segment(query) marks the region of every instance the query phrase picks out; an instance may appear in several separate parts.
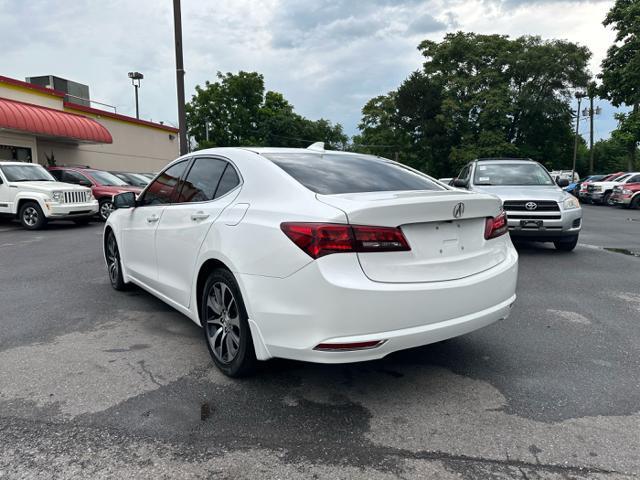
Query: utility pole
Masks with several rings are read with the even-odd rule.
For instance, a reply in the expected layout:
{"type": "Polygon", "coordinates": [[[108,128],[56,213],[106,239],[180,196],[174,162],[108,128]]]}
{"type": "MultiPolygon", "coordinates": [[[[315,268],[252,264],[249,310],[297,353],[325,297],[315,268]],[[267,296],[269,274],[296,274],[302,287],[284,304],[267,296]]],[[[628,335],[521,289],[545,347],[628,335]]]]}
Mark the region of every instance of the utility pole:
{"type": "Polygon", "coordinates": [[[586,116],[588,114],[590,121],[590,149],[589,170],[589,174],[593,175],[595,170],[594,163],[594,119],[595,115],[599,115],[601,112],[600,106],[594,109],[594,98],[596,97],[598,90],[597,84],[591,81],[587,88],[587,93],[590,102],[589,109],[585,109],[584,113],[582,114],[586,116]]]}
{"type": "Polygon", "coordinates": [[[179,141],[180,155],[185,155],[188,150],[186,130],[185,102],[184,85],[184,74],[182,37],[181,16],[181,11],[180,0],[173,0],[174,20],[175,51],[176,59],[176,74],[177,92],[178,112],[179,134],[179,141]]]}
{"type": "Polygon", "coordinates": [[[577,154],[579,131],[579,126],[581,113],[580,108],[582,99],[586,94],[582,92],[576,92],[575,97],[578,101],[578,105],[576,113],[576,125],[575,136],[573,157],[572,172],[571,182],[573,182],[575,174],[576,166],[577,154]]]}
{"type": "Polygon", "coordinates": [[[594,97],[592,94],[589,96],[590,104],[589,110],[590,124],[590,152],[589,169],[589,173],[591,176],[594,172],[594,112],[594,97]]]}

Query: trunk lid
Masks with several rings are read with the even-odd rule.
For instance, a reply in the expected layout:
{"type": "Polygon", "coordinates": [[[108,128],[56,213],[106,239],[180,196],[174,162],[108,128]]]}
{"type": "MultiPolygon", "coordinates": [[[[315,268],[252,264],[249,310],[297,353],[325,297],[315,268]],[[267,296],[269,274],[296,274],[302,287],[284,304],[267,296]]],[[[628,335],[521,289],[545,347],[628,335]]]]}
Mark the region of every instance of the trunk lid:
{"type": "Polygon", "coordinates": [[[400,227],[412,250],[404,252],[380,252],[358,253],[359,262],[366,276],[374,281],[393,283],[422,282],[436,282],[463,278],[491,268],[504,260],[507,253],[506,236],[488,241],[484,239],[485,218],[497,216],[501,209],[501,202],[495,197],[463,191],[442,191],[382,192],[329,195],[317,195],[318,200],[344,211],[350,224],[395,227],[400,227]],[[461,202],[465,209],[459,218],[454,218],[454,209],[461,202]]]}

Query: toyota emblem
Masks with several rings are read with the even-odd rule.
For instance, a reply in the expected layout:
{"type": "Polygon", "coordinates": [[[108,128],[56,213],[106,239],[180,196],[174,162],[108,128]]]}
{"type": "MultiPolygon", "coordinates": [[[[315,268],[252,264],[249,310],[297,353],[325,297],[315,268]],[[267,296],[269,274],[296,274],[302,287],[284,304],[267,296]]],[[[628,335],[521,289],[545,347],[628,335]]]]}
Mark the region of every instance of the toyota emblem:
{"type": "Polygon", "coordinates": [[[454,218],[459,218],[463,215],[464,211],[465,208],[464,203],[459,203],[455,205],[453,209],[453,214],[454,218]]]}
{"type": "Polygon", "coordinates": [[[537,203],[533,202],[528,202],[525,204],[525,208],[530,211],[536,210],[538,206],[537,203]]]}

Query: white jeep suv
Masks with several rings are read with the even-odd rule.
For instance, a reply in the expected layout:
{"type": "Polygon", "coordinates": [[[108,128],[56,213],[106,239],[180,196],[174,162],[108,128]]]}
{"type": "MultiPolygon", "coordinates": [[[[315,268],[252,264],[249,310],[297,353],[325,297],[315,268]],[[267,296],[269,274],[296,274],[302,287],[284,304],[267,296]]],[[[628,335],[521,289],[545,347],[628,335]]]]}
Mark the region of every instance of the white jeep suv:
{"type": "Polygon", "coordinates": [[[36,230],[44,227],[49,220],[72,220],[79,224],[88,223],[93,215],[98,212],[98,204],[89,188],[59,182],[47,171],[41,165],[19,162],[0,162],[0,216],[18,217],[25,229],[36,230]]]}

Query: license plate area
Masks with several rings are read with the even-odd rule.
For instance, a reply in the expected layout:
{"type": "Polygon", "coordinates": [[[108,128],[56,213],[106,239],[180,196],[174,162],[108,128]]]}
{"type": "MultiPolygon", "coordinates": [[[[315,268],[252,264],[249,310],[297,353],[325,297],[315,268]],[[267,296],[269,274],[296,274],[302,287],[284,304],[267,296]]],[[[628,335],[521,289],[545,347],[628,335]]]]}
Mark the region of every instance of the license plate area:
{"type": "Polygon", "coordinates": [[[539,220],[523,219],[524,220],[520,220],[520,227],[522,228],[539,229],[543,228],[543,220],[539,220]]]}

